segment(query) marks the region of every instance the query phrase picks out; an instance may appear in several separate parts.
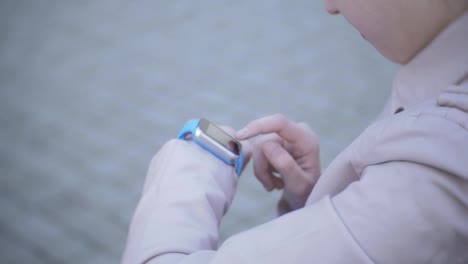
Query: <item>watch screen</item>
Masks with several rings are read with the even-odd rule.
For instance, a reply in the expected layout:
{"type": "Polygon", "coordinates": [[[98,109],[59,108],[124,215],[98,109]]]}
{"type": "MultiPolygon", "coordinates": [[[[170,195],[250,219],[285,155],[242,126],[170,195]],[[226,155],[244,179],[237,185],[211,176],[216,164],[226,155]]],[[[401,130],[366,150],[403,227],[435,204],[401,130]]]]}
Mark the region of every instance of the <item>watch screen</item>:
{"type": "Polygon", "coordinates": [[[205,119],[200,120],[200,127],[206,134],[219,143],[234,153],[238,155],[240,151],[240,146],[237,144],[239,144],[236,139],[235,139],[227,133],[215,125],[211,123],[205,119]]]}

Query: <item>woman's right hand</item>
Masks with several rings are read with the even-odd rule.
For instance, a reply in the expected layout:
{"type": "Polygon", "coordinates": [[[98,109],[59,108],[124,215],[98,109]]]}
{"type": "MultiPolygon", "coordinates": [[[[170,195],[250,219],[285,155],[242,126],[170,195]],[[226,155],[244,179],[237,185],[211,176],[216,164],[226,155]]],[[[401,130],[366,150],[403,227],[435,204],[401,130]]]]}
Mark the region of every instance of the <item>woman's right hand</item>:
{"type": "Polygon", "coordinates": [[[240,140],[246,140],[258,136],[253,144],[253,150],[252,157],[254,164],[254,171],[255,175],[268,192],[274,189],[284,189],[283,195],[279,203],[279,212],[283,213],[303,207],[312,189],[320,176],[320,165],[319,142],[318,138],[314,132],[304,123],[296,123],[291,121],[282,115],[278,114],[254,120],[245,127],[237,132],[236,135],[240,140]],[[275,176],[279,173],[279,177],[275,176]]]}

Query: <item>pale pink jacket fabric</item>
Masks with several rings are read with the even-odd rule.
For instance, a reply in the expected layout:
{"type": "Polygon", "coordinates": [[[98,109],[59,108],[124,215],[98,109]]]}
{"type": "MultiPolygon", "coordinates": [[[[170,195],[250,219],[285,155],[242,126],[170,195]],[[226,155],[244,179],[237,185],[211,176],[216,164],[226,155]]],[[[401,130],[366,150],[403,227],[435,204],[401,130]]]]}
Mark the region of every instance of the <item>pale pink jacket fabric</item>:
{"type": "Polygon", "coordinates": [[[324,172],[310,195],[305,207],[280,217],[270,222],[229,238],[218,249],[218,230],[221,219],[227,210],[235,194],[237,178],[233,170],[193,143],[173,139],[164,146],[151,162],[143,193],[132,221],[122,262],[131,263],[316,263],[468,263],[468,80],[468,15],[466,14],[446,29],[412,61],[401,69],[394,82],[391,97],[381,116],[332,162],[324,172]],[[395,114],[400,106],[405,111],[395,114]]]}

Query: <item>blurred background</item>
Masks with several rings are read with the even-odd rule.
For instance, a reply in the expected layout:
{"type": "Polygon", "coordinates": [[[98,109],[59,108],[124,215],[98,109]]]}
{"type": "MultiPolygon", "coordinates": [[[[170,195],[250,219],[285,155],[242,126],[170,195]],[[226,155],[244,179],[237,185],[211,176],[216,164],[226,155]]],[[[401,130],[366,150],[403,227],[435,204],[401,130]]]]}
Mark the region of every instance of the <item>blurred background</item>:
{"type": "MultiPolygon", "coordinates": [[[[389,93],[392,78],[397,68],[382,57],[342,18],[326,15],[322,1],[302,0],[250,1],[245,0],[155,1],[91,0],[73,1],[51,0],[1,0],[0,5],[0,189],[0,254],[2,263],[118,263],[124,247],[129,223],[138,200],[149,161],[163,143],[176,136],[182,125],[190,118],[205,117],[215,122],[239,128],[254,119],[275,113],[282,113],[294,120],[307,122],[320,136],[323,168],[373,120],[389,93]]],[[[265,222],[275,217],[275,207],[279,192],[267,193],[255,179],[250,166],[241,177],[235,200],[221,227],[221,241],[234,234],[265,222]]]]}

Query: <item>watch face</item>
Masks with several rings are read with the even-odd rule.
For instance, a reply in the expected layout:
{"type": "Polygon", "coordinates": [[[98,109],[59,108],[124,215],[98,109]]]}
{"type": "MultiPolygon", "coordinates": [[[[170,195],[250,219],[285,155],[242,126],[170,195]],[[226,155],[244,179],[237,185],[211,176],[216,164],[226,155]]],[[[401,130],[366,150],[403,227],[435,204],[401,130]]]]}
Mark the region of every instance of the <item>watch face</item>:
{"type": "Polygon", "coordinates": [[[199,128],[208,136],[224,147],[232,152],[237,155],[239,155],[241,149],[241,145],[240,142],[217,126],[205,119],[201,119],[199,124],[199,128]]]}

